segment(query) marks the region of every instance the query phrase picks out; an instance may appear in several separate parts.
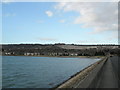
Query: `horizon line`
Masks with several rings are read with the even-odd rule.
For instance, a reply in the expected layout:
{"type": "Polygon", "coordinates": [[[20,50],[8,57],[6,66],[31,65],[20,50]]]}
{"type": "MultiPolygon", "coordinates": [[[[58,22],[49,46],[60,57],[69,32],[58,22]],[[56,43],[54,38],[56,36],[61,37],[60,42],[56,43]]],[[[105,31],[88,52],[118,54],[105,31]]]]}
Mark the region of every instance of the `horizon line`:
{"type": "Polygon", "coordinates": [[[19,45],[24,44],[22,45],[27,44],[27,45],[30,44],[34,44],[32,45],[36,44],[47,45],[120,45],[118,44],[82,44],[70,43],[43,43],[45,44],[41,43],[0,43],[0,45],[19,45]]]}

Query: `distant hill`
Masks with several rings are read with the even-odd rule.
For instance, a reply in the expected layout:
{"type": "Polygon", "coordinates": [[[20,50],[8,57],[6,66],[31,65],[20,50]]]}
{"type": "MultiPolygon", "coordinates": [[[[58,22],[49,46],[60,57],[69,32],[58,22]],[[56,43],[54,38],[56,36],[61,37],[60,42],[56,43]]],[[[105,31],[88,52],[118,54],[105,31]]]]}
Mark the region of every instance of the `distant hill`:
{"type": "Polygon", "coordinates": [[[9,45],[5,44],[4,45],[0,45],[2,52],[3,55],[39,55],[37,56],[41,55],[56,56],[72,56],[70,55],[75,56],[89,56],[100,55],[115,54],[119,54],[118,51],[119,53],[119,49],[118,47],[120,46],[116,45],[82,45],[66,44],[7,44],[9,45]]]}

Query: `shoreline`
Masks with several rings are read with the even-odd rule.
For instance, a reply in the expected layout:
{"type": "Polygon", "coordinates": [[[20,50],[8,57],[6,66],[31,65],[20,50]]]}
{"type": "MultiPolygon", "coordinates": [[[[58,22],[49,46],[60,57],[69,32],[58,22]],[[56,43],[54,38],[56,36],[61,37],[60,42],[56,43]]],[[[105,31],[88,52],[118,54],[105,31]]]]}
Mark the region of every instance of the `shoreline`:
{"type": "Polygon", "coordinates": [[[20,56],[33,57],[52,57],[65,58],[91,58],[95,59],[100,58],[104,58],[106,56],[50,56],[44,55],[34,56],[36,55],[32,56],[22,55],[0,55],[3,56],[20,56]]]}
{"type": "MultiPolygon", "coordinates": [[[[105,58],[100,58],[102,59],[92,64],[78,72],[73,75],[66,80],[52,88],[53,89],[58,90],[59,89],[66,88],[70,88],[71,87],[72,89],[71,85],[76,84],[74,83],[78,80],[81,81],[82,81],[89,75],[91,71],[97,67],[98,64],[99,66],[102,62],[104,65],[105,61],[106,63],[107,57],[103,57],[105,58]],[[81,80],[79,80],[79,79],[80,79],[81,80]]],[[[89,81],[88,80],[88,82],[89,82],[89,81]]]]}
{"type": "MultiPolygon", "coordinates": [[[[53,87],[53,89],[55,89],[67,82],[70,80],[75,77],[78,76],[79,73],[83,72],[84,70],[86,70],[87,68],[90,68],[94,63],[92,64],[87,67],[79,71],[80,71],[75,73],[75,74],[70,76],[68,79],[57,85],[57,86],[53,87]]],[[[75,58],[78,58],[81,57],[81,56],[76,56],[75,58]]],[[[12,55],[4,55],[4,56],[12,56],[12,55]]],[[[68,55],[66,58],[71,58],[71,56],[69,57],[68,55]]],[[[86,56],[82,56],[82,57],[87,58],[88,56],[86,57],[86,56]]],[[[101,62],[102,58],[101,57],[99,62],[101,62]]],[[[93,58],[93,57],[91,57],[89,56],[89,58],[93,58]]],[[[45,57],[43,55],[41,57],[45,57]]],[[[21,56],[24,56],[24,55],[21,55],[21,56]]],[[[94,56],[94,59],[96,56],[94,56]]],[[[95,63],[98,63],[98,62],[95,62],[95,63]]],[[[36,57],[35,55],[34,57],[36,57]]],[[[38,56],[39,58],[40,56],[38,56]]],[[[64,57],[61,57],[64,58],[64,57]]],[[[14,56],[15,56],[15,55],[14,56]]],[[[18,55],[17,55],[18,56],[18,55]]],[[[20,55],[19,56],[20,56],[20,55]]],[[[33,56],[32,57],[33,57],[33,56]]],[[[48,57],[48,56],[47,56],[48,57]]],[[[72,58],[73,58],[73,57],[72,58]]]]}

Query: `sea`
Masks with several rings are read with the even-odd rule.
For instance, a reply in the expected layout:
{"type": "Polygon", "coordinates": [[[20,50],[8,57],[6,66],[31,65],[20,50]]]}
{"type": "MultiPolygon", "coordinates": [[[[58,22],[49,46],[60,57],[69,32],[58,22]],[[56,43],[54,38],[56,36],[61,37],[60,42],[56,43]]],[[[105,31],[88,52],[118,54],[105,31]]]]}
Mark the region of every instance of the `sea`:
{"type": "Polygon", "coordinates": [[[60,84],[71,77],[72,76],[78,72],[79,72],[90,65],[100,60],[101,59],[89,58],[79,58],[81,57],[76,58],[72,58],[54,57],[41,57],[23,56],[1,56],[2,58],[2,88],[52,88],[60,84]]]}

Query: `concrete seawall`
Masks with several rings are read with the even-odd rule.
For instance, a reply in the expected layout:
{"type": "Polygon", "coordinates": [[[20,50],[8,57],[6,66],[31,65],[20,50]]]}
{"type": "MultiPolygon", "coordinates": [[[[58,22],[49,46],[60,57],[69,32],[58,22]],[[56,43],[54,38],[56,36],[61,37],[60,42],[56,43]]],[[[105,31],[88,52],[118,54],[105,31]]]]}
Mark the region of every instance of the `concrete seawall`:
{"type": "Polygon", "coordinates": [[[61,84],[62,85],[57,86],[57,88],[55,88],[56,90],[60,88],[90,88],[94,87],[95,83],[96,80],[99,73],[102,68],[102,67],[107,60],[109,58],[106,57],[104,58],[103,58],[99,61],[89,66],[78,73],[71,78],[61,84]]]}

